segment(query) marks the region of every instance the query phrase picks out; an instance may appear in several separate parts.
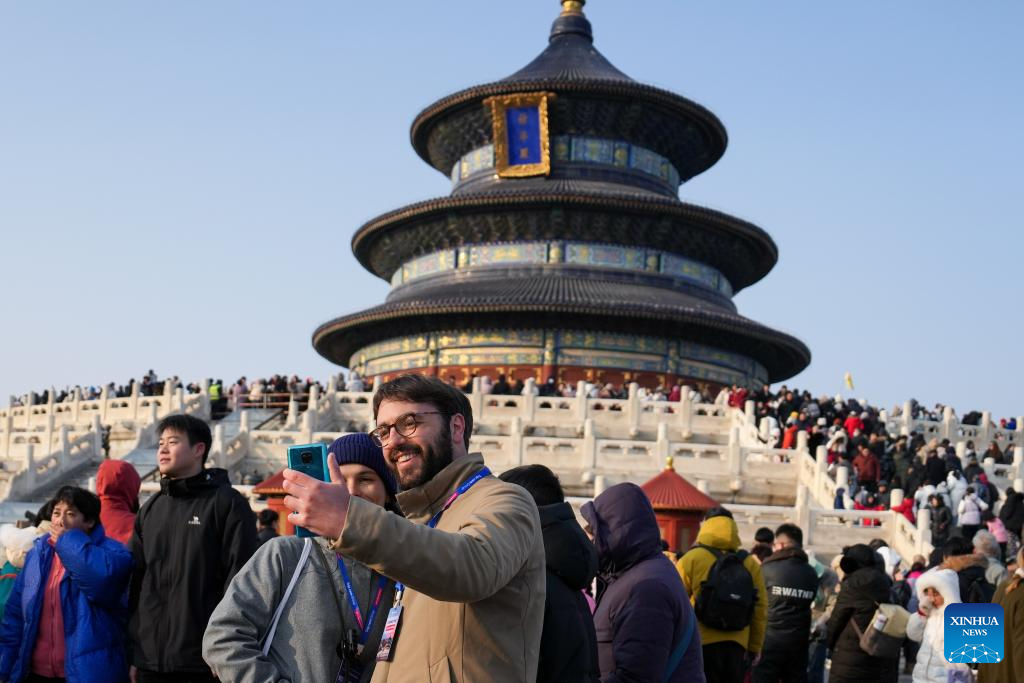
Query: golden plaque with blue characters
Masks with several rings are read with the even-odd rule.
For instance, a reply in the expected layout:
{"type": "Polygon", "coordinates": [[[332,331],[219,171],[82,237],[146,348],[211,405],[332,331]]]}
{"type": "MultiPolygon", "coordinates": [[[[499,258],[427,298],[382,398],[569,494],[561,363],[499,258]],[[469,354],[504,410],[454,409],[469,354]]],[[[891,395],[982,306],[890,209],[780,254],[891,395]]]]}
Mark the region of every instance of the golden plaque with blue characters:
{"type": "Polygon", "coordinates": [[[548,101],[554,98],[554,94],[542,92],[489,97],[483,104],[490,106],[493,124],[495,159],[495,166],[499,177],[524,177],[548,175],[551,167],[548,116],[548,101]]]}

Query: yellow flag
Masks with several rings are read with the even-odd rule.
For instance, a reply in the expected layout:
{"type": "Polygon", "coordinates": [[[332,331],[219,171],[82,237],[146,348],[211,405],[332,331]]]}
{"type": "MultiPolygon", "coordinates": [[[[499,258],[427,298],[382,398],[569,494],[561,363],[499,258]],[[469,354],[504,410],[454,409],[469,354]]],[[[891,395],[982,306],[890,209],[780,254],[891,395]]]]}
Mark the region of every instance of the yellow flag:
{"type": "Polygon", "coordinates": [[[844,380],[846,385],[850,390],[854,390],[854,385],[853,380],[852,373],[846,372],[844,376],[844,380]]]}

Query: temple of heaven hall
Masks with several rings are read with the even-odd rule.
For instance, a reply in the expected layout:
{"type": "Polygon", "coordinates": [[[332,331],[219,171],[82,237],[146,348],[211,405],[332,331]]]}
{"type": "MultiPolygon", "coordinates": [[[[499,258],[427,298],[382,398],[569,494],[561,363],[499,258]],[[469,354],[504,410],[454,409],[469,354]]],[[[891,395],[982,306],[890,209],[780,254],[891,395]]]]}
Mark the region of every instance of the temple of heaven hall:
{"type": "Polygon", "coordinates": [[[706,388],[735,383],[748,386],[788,379],[810,364],[810,351],[800,340],[738,315],[732,295],[762,279],[777,262],[777,246],[763,229],[729,215],[679,201],[679,185],[713,166],[725,152],[727,134],[714,114],[680,95],[639,83],[621,72],[596,50],[581,0],[566,0],[552,27],[548,47],[526,67],[503,80],[462,90],[429,106],[412,122],[411,141],[423,160],[452,179],[451,195],[403,207],[369,221],[356,232],[351,243],[358,262],[393,286],[384,304],[322,324],[312,335],[318,353],[367,377],[385,379],[411,371],[466,381],[473,373],[519,379],[672,385],[678,379],[706,388]]]}

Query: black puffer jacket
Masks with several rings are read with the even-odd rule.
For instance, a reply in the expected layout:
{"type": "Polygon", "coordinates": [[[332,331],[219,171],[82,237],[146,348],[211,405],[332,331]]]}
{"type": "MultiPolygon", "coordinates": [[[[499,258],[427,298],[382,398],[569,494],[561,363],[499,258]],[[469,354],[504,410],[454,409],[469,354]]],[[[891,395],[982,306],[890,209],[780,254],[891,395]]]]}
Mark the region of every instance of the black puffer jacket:
{"type": "Polygon", "coordinates": [[[589,606],[580,591],[591,584],[598,570],[598,559],[596,549],[579,525],[569,504],[559,503],[539,507],[546,557],[546,599],[537,678],[538,683],[566,683],[599,681],[600,677],[595,629],[589,606]]]}
{"type": "Polygon", "coordinates": [[[818,578],[814,569],[809,565],[807,555],[800,548],[785,548],[774,553],[763,561],[762,568],[768,599],[767,626],[764,649],[769,650],[797,650],[808,647],[811,627],[811,609],[818,587],[818,578]]]}
{"type": "Polygon", "coordinates": [[[186,479],[161,479],[161,491],[148,500],[137,515],[130,547],[136,564],[131,583],[129,635],[131,642],[131,663],[141,669],[163,672],[210,672],[200,653],[203,635],[214,609],[222,598],[229,582],[253,554],[257,546],[256,518],[246,499],[232,488],[224,469],[204,469],[196,476],[186,479]]]}
{"type": "Polygon", "coordinates": [[[886,679],[892,668],[892,661],[868,655],[859,645],[859,637],[853,625],[854,621],[862,633],[868,626],[879,604],[889,601],[890,584],[884,573],[874,562],[875,553],[865,545],[859,544],[850,548],[859,552],[862,548],[868,552],[846,553],[841,566],[846,575],[841,585],[838,597],[827,625],[828,642],[832,655],[830,681],[877,681],[886,679]]]}

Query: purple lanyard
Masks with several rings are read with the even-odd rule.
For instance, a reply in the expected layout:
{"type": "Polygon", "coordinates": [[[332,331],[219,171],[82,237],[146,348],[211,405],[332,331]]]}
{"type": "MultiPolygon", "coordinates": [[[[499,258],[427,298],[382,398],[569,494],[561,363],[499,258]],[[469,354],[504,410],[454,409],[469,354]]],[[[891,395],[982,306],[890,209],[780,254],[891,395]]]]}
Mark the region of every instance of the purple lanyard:
{"type": "MultiPolygon", "coordinates": [[[[455,492],[450,496],[439,511],[431,518],[427,524],[428,528],[435,528],[443,514],[459,497],[465,493],[483,478],[492,475],[488,467],[484,467],[469,479],[457,488],[455,492]]],[[[400,604],[404,591],[404,585],[401,583],[396,583],[396,595],[395,604],[400,604]]]]}
{"type": "Polygon", "coordinates": [[[365,624],[364,624],[356,595],[350,578],[341,556],[337,555],[337,563],[342,576],[346,593],[356,621],[361,630],[360,645],[365,644],[372,629],[387,581],[387,577],[381,576],[378,584],[378,588],[365,624]]]}

